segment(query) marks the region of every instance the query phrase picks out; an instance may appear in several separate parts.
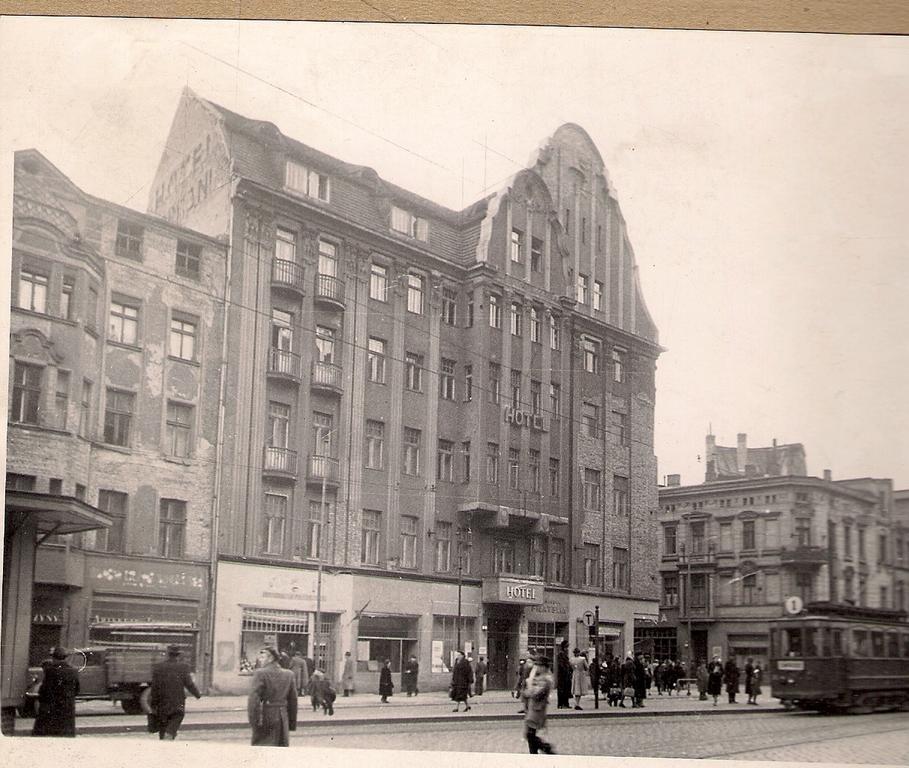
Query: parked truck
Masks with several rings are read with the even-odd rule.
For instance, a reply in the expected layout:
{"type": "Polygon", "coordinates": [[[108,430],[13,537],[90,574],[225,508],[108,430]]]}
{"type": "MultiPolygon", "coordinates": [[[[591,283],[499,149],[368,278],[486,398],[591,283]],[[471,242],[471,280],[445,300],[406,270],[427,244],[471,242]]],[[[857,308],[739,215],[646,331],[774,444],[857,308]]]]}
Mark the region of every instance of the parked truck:
{"type": "MultiPolygon", "coordinates": [[[[68,663],[79,672],[80,691],[76,701],[103,700],[118,701],[126,714],[139,714],[147,710],[153,666],[165,658],[168,644],[178,644],[184,648],[184,658],[193,668],[195,653],[195,629],[187,625],[135,624],[122,624],[115,629],[92,634],[105,636],[104,641],[71,651],[68,663]]],[[[20,715],[24,717],[34,716],[37,710],[38,693],[43,677],[43,667],[29,668],[30,680],[20,715]]]]}

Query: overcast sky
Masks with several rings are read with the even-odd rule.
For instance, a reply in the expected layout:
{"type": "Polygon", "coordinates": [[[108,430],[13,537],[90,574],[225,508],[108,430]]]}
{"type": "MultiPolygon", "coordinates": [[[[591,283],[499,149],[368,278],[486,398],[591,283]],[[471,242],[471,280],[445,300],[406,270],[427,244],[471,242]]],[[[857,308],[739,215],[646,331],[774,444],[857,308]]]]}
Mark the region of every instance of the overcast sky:
{"type": "Polygon", "coordinates": [[[10,174],[9,149],[36,147],[86,192],[142,210],[182,87],[244,114],[276,123],[286,134],[347,161],[372,166],[385,178],[456,210],[502,185],[562,122],[577,122],[589,132],[605,159],[636,253],[644,296],[667,350],[658,362],[655,444],[660,476],[680,472],[684,484],[703,481],[704,438],[711,423],[719,445],[735,445],[737,432],[746,432],[751,446],[803,442],[811,475],[892,477],[897,488],[909,487],[909,46],[907,38],[744,33],[386,25],[2,18],[0,25],[3,171],[10,174]]]}

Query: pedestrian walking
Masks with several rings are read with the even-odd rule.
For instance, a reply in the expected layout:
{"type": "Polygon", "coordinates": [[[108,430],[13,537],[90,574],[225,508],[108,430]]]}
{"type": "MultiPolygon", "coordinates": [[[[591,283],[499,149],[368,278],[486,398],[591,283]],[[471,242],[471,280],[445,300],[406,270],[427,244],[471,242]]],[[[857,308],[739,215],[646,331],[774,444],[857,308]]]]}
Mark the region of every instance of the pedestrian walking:
{"type": "Polygon", "coordinates": [[[390,667],[391,663],[391,659],[386,659],[383,664],[380,674],[379,685],[379,692],[382,703],[388,703],[388,697],[393,695],[394,689],[394,685],[390,667]]]}
{"type": "Polygon", "coordinates": [[[761,693],[761,683],[762,671],[759,663],[756,663],[753,668],[750,691],[749,699],[748,703],[754,705],[758,705],[757,698],[761,693]]]}
{"type": "Polygon", "coordinates": [[[279,665],[280,655],[274,647],[266,647],[259,652],[259,668],[254,671],[252,684],[248,699],[248,717],[252,732],[251,744],[255,746],[289,746],[289,731],[296,731],[297,711],[297,695],[293,673],[279,665]]]}
{"type": "Polygon", "coordinates": [[[348,697],[351,695],[354,689],[354,663],[351,657],[351,654],[348,650],[345,654],[344,663],[342,673],[342,678],[343,696],[348,697]]]}
{"type": "Polygon", "coordinates": [[[477,696],[482,696],[485,689],[485,679],[488,668],[483,656],[480,656],[477,663],[475,683],[475,691],[477,696]]]}
{"type": "Polygon", "coordinates": [[[643,708],[646,695],[646,669],[641,654],[638,653],[634,655],[634,671],[635,677],[633,687],[634,691],[633,708],[643,708]]]}
{"type": "Polygon", "coordinates": [[[324,702],[323,698],[324,694],[324,687],[325,675],[323,671],[319,669],[315,669],[310,677],[308,688],[308,692],[310,696],[310,703],[314,712],[323,707],[324,702]]]}
{"type": "Polygon", "coordinates": [[[664,669],[663,673],[664,687],[668,695],[671,695],[675,688],[676,674],[676,667],[674,662],[671,658],[664,661],[664,669]]]}
{"type": "Polygon", "coordinates": [[[308,689],[309,677],[308,667],[300,651],[296,651],[291,659],[291,670],[294,675],[295,686],[299,697],[308,689]]]}
{"type": "Polygon", "coordinates": [[[717,706],[717,700],[722,691],[723,675],[723,666],[720,657],[714,656],[708,668],[708,684],[707,691],[709,695],[713,697],[714,702],[714,706],[717,706]]]}
{"type": "Polygon", "coordinates": [[[185,703],[187,690],[198,699],[202,697],[194,681],[189,665],[180,659],[182,650],[180,645],[168,645],[166,659],[153,667],[149,703],[151,710],[151,721],[154,725],[160,740],[174,740],[185,715],[185,703]]]}
{"type": "Polygon", "coordinates": [[[698,664],[696,672],[697,686],[699,694],[699,700],[703,701],[707,700],[707,696],[709,677],[707,667],[704,661],[700,660],[698,664]]]}
{"type": "Polygon", "coordinates": [[[572,669],[568,652],[568,642],[563,639],[558,653],[556,663],[557,709],[570,708],[570,699],[572,687],[571,679],[572,675],[572,669]]]}
{"type": "Polygon", "coordinates": [[[619,706],[625,708],[624,700],[627,697],[632,700],[632,707],[634,703],[635,694],[634,690],[635,680],[635,670],[634,665],[633,652],[629,650],[627,653],[621,669],[621,677],[622,697],[619,706]]]}
{"type": "Polygon", "coordinates": [[[450,697],[456,704],[454,712],[460,711],[460,704],[463,702],[465,706],[464,712],[471,710],[468,699],[473,681],[473,673],[471,668],[469,662],[461,651],[457,651],[455,663],[452,672],[452,678],[450,688],[450,697]]]}
{"type": "Polygon", "coordinates": [[[528,745],[530,754],[537,754],[541,751],[545,754],[554,754],[554,750],[551,744],[540,737],[538,732],[546,727],[549,696],[553,683],[549,660],[541,654],[536,659],[532,672],[528,677],[528,683],[523,693],[525,701],[525,735],[528,745]]]}
{"type": "Polygon", "coordinates": [[[745,678],[744,689],[745,695],[746,693],[748,703],[751,703],[751,687],[754,667],[753,662],[753,658],[748,657],[743,670],[745,678]]]}
{"type": "Polygon", "coordinates": [[[411,655],[402,672],[402,687],[405,691],[408,697],[418,695],[418,684],[419,664],[415,655],[411,655]]]}
{"type": "Polygon", "coordinates": [[[724,668],[724,680],[729,703],[735,703],[737,694],[739,687],[739,680],[740,674],[733,657],[730,657],[727,661],[724,668]]]}
{"type": "Polygon", "coordinates": [[[589,676],[589,670],[586,657],[582,654],[578,648],[574,648],[573,652],[573,656],[570,661],[571,669],[571,678],[572,684],[571,693],[574,698],[574,710],[580,710],[584,709],[580,705],[581,698],[587,693],[587,680],[589,676]]]}
{"type": "Polygon", "coordinates": [[[658,695],[663,696],[663,691],[664,683],[663,679],[664,675],[664,666],[662,662],[657,661],[655,665],[653,676],[658,695]]]}
{"type": "Polygon", "coordinates": [[[38,692],[38,710],[32,732],[34,736],[75,737],[75,700],[80,688],[78,672],[66,662],[70,653],[63,647],[55,647],[51,653],[51,658],[43,662],[43,679],[38,692]]]}

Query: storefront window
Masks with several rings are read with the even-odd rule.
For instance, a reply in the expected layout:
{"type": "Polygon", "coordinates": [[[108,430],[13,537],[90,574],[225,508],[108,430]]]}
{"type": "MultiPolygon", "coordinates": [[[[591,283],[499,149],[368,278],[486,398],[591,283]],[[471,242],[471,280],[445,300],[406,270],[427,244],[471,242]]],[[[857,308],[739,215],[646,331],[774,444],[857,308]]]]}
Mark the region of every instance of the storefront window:
{"type": "Polygon", "coordinates": [[[568,624],[559,622],[538,622],[528,621],[528,648],[536,649],[541,652],[552,661],[554,657],[554,650],[557,637],[568,638],[568,624]]]}
{"type": "MultiPolygon", "coordinates": [[[[447,673],[451,671],[452,660],[453,654],[457,647],[457,616],[433,616],[433,631],[432,638],[433,642],[442,644],[441,655],[443,667],[442,671],[447,673]]],[[[462,651],[465,641],[475,641],[475,618],[461,616],[461,645],[462,651]]]]}
{"type": "Polygon", "coordinates": [[[255,665],[258,651],[265,646],[274,647],[291,655],[299,650],[306,656],[309,646],[309,614],[305,612],[273,609],[243,608],[240,653],[240,672],[251,672],[255,665]]]}
{"type": "Polygon", "coordinates": [[[400,672],[406,659],[411,655],[418,655],[417,643],[418,631],[416,617],[396,616],[362,616],[359,621],[357,665],[358,671],[378,674],[384,661],[390,659],[392,672],[400,672]]]}

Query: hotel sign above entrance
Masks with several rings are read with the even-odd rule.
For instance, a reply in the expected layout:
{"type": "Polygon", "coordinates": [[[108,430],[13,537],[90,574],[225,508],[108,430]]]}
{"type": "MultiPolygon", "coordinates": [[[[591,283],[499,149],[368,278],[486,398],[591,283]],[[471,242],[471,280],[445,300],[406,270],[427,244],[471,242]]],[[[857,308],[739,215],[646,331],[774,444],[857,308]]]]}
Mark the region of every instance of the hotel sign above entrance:
{"type": "Polygon", "coordinates": [[[513,604],[518,605],[542,605],[545,597],[543,585],[539,582],[520,579],[502,578],[489,578],[483,580],[483,587],[482,598],[484,602],[513,604]]]}
{"type": "Polygon", "coordinates": [[[506,406],[503,411],[504,417],[504,422],[516,426],[529,428],[536,431],[547,431],[542,414],[523,411],[510,406],[506,406]]]}

